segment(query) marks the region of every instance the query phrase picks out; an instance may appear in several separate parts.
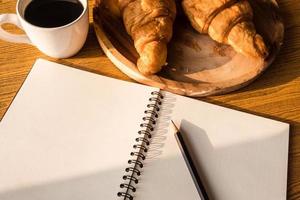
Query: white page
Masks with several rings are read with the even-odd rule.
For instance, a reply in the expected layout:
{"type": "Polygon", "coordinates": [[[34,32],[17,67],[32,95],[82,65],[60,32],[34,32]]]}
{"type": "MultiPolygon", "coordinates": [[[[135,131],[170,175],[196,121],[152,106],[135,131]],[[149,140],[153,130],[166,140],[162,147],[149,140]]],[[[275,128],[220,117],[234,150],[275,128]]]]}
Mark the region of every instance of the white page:
{"type": "Polygon", "coordinates": [[[82,200],[117,199],[117,194],[127,163],[141,121],[151,92],[159,89],[109,78],[67,67],[39,59],[36,63],[0,124],[0,200],[82,200]]]}
{"type": "Polygon", "coordinates": [[[289,125],[284,123],[233,110],[180,96],[168,93],[164,93],[165,97],[160,118],[154,134],[158,139],[154,141],[155,145],[149,164],[147,171],[145,170],[142,183],[145,186],[140,195],[144,200],[161,199],[168,199],[177,200],[186,199],[191,200],[198,199],[192,182],[187,176],[181,153],[176,143],[173,130],[171,128],[170,120],[172,119],[180,128],[188,146],[208,193],[212,199],[221,200],[264,200],[268,199],[277,200],[282,200],[286,198],[288,150],[289,125]]]}

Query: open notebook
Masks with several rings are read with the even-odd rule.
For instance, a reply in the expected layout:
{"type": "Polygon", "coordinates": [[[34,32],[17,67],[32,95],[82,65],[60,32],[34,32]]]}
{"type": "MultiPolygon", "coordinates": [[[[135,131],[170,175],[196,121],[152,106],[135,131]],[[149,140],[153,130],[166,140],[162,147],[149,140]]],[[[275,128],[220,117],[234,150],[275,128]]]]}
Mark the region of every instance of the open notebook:
{"type": "Polygon", "coordinates": [[[231,200],[263,200],[268,199],[277,200],[286,198],[286,192],[289,125],[284,123],[252,115],[165,92],[155,88],[113,79],[39,59],[34,65],[26,80],[4,117],[0,123],[0,200],[107,200],[126,199],[123,195],[133,196],[135,200],[180,200],[184,199],[193,200],[200,199],[172,131],[170,122],[172,118],[183,133],[209,194],[212,199],[231,200]],[[149,133],[152,137],[148,138],[149,133]],[[149,141],[150,145],[145,144],[149,141]]]}

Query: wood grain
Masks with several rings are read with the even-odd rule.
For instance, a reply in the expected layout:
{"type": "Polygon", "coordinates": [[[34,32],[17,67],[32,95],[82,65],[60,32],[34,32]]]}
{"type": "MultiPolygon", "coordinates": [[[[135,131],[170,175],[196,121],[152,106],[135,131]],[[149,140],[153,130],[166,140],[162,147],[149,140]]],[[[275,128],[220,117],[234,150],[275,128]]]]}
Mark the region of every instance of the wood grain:
{"type": "Polygon", "coordinates": [[[193,97],[200,97],[227,93],[238,89],[250,83],[258,77],[274,60],[278,53],[283,42],[284,26],[278,10],[278,6],[275,0],[250,0],[254,16],[253,21],[258,33],[263,36],[264,40],[269,48],[269,55],[267,59],[248,57],[234,51],[230,46],[218,43],[213,40],[206,34],[200,34],[193,29],[188,20],[184,15],[177,15],[176,19],[174,23],[172,40],[168,43],[168,54],[167,63],[157,75],[145,75],[141,73],[136,65],[139,56],[135,49],[133,41],[127,32],[121,18],[116,16],[108,9],[107,2],[103,1],[95,5],[93,14],[95,31],[99,43],[107,57],[124,73],[138,82],[163,89],[170,92],[193,97]]]}
{"type": "MultiPolygon", "coordinates": [[[[231,108],[290,123],[291,124],[289,158],[288,185],[288,199],[293,200],[300,199],[300,5],[300,0],[278,0],[280,10],[285,22],[285,34],[284,43],[280,52],[274,63],[267,69],[265,73],[250,85],[238,91],[225,95],[206,98],[202,98],[202,100],[231,108]]],[[[4,114],[30,70],[32,65],[37,58],[45,58],[50,60],[54,60],[42,54],[35,48],[29,45],[14,44],[0,41],[0,119],[4,114]]],[[[92,26],[86,43],[83,49],[74,57],[67,59],[55,60],[57,62],[70,65],[77,68],[121,79],[131,81],[132,80],[119,71],[102,52],[96,39],[92,26]]],[[[15,1],[9,0],[0,0],[0,13],[15,12],[15,1]]],[[[6,25],[5,28],[13,32],[20,32],[15,27],[6,25]]],[[[90,0],[90,8],[92,8],[93,2],[90,0]]],[[[91,13],[92,9],[90,9],[90,17],[91,13]]]]}

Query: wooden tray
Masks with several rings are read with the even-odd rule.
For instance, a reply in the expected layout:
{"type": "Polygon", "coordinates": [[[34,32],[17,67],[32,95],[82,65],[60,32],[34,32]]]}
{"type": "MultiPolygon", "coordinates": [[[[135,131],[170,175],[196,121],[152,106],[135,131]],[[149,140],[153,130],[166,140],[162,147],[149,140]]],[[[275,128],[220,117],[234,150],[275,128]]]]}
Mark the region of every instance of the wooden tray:
{"type": "Polygon", "coordinates": [[[197,33],[189,24],[184,15],[177,16],[175,24],[173,37],[168,48],[168,65],[160,72],[156,75],[150,76],[145,76],[139,72],[136,66],[136,62],[138,55],[133,45],[133,42],[125,30],[122,20],[114,16],[107,10],[103,4],[99,4],[94,7],[94,27],[99,42],[104,52],[113,63],[123,72],[136,81],[182,95],[192,96],[196,97],[227,93],[240,88],[248,84],[263,72],[273,61],[278,52],[283,40],[284,28],[281,18],[279,17],[277,4],[275,0],[250,0],[254,13],[254,22],[258,33],[260,33],[270,48],[270,55],[266,60],[250,59],[236,52],[229,46],[216,43],[206,35],[197,33]]]}

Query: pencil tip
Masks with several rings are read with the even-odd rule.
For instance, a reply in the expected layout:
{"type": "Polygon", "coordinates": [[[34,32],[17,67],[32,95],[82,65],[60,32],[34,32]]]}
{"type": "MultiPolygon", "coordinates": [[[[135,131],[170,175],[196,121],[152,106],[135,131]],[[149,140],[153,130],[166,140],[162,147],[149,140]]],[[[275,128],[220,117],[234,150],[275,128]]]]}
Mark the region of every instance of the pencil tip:
{"type": "Polygon", "coordinates": [[[179,130],[175,124],[173,120],[171,120],[171,122],[176,130],[179,131],[179,130]]]}

